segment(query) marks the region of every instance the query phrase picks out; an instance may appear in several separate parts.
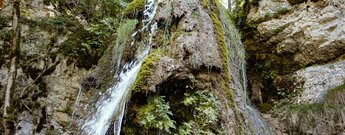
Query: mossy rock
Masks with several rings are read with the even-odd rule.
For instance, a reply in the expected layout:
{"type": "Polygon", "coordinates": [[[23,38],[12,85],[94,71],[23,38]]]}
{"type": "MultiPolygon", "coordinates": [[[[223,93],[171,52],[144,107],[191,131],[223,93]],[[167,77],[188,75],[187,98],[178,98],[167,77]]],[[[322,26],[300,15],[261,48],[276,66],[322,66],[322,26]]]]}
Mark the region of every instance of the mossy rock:
{"type": "Polygon", "coordinates": [[[229,74],[230,74],[229,67],[228,62],[229,64],[229,59],[227,55],[228,53],[225,40],[224,37],[224,33],[222,25],[222,23],[219,18],[217,13],[219,13],[220,5],[219,7],[220,3],[218,1],[214,0],[212,0],[213,8],[212,7],[212,12],[210,13],[211,19],[213,23],[217,39],[218,51],[219,51],[223,66],[223,71],[224,73],[223,78],[224,76],[223,88],[222,88],[227,94],[230,104],[234,111],[236,116],[235,115],[236,120],[238,123],[237,130],[237,134],[243,134],[243,128],[242,130],[243,125],[240,114],[238,110],[237,106],[235,103],[234,93],[233,90],[230,89],[230,82],[231,80],[229,74]]]}
{"type": "Polygon", "coordinates": [[[272,108],[272,105],[271,105],[267,103],[261,103],[259,106],[260,111],[265,113],[269,112],[272,108]]]}
{"type": "Polygon", "coordinates": [[[140,12],[144,10],[145,2],[145,0],[135,0],[133,1],[127,5],[126,9],[124,10],[123,15],[129,15],[134,14],[138,12],[140,12]]]}
{"type": "Polygon", "coordinates": [[[341,84],[343,85],[340,85],[328,91],[326,95],[325,96],[325,100],[324,98],[325,102],[326,102],[330,104],[336,104],[341,105],[345,104],[345,99],[344,101],[345,95],[345,84],[341,84]]]}
{"type": "Polygon", "coordinates": [[[147,78],[149,78],[152,73],[153,73],[155,69],[154,67],[156,64],[160,59],[161,58],[160,53],[159,51],[155,51],[145,58],[140,69],[135,81],[134,82],[131,89],[135,92],[142,92],[144,87],[147,85],[147,78]]]}

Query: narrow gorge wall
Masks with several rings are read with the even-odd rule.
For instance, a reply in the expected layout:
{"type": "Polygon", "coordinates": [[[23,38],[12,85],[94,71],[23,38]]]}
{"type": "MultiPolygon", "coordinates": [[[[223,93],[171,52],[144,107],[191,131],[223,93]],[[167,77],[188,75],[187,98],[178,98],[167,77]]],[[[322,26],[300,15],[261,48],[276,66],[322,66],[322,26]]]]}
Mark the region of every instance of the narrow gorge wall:
{"type": "Polygon", "coordinates": [[[247,53],[248,75],[251,92],[251,99],[264,111],[270,110],[272,105],[276,106],[271,111],[278,113],[287,113],[287,116],[278,118],[281,123],[280,128],[284,128],[283,131],[287,133],[300,134],[339,134],[344,132],[343,118],[338,114],[343,112],[343,104],[327,103],[332,105],[324,105],[327,100],[327,95],[336,88],[340,95],[343,90],[343,86],[345,82],[344,66],[345,42],[344,32],[345,3],[341,0],[261,0],[258,1],[250,1],[245,9],[247,12],[245,25],[242,29],[243,38],[247,53]],[[320,121],[326,117],[325,114],[329,115],[326,121],[330,121],[335,124],[323,125],[320,121]],[[340,109],[339,113],[329,108],[335,107],[340,109]],[[330,113],[323,111],[329,109],[330,113]],[[284,125],[285,121],[290,124],[284,125]],[[281,110],[277,108],[285,108],[281,110]]]}
{"type": "MultiPolygon", "coordinates": [[[[12,119],[16,124],[16,134],[81,134],[80,121],[97,108],[97,101],[107,90],[121,81],[119,77],[121,69],[125,69],[127,64],[137,60],[136,52],[142,51],[141,47],[150,42],[152,47],[144,60],[128,96],[122,98],[127,100],[122,123],[121,134],[244,134],[268,134],[343,134],[345,130],[344,106],[345,64],[345,0],[234,0],[232,9],[227,10],[216,0],[157,0],[158,6],[152,21],[158,27],[154,31],[149,27],[143,31],[146,0],[95,1],[91,0],[80,1],[34,0],[21,2],[21,46],[14,98],[15,112],[12,119]]],[[[11,36],[11,14],[12,8],[8,0],[4,0],[0,16],[0,103],[3,107],[4,89],[8,75],[9,51],[11,36]]],[[[113,117],[108,120],[110,125],[106,134],[114,134],[118,114],[114,113],[113,117]]]]}

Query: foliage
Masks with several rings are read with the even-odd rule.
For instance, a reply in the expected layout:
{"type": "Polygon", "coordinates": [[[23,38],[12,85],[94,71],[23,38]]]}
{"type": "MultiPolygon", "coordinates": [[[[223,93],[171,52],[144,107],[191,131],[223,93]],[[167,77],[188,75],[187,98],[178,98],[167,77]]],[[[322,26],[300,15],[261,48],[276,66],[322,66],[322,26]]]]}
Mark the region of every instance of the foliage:
{"type": "Polygon", "coordinates": [[[171,133],[170,129],[175,129],[175,121],[169,118],[173,115],[172,112],[171,113],[170,108],[169,103],[164,101],[164,97],[162,96],[156,96],[154,97],[150,97],[148,100],[148,101],[147,105],[140,107],[139,111],[137,115],[139,122],[145,129],[149,129],[154,128],[166,131],[166,132],[171,133]]]}
{"type": "Polygon", "coordinates": [[[52,4],[58,9],[58,11],[68,15],[76,16],[79,15],[85,16],[86,20],[93,22],[104,18],[105,17],[111,17],[109,16],[115,17],[119,17],[120,14],[123,9],[122,8],[120,1],[116,0],[79,0],[78,2],[70,0],[46,0],[42,1],[47,5],[52,4]]]}
{"type": "Polygon", "coordinates": [[[270,79],[273,80],[275,79],[277,75],[277,72],[274,68],[273,70],[274,66],[273,67],[272,62],[268,61],[264,62],[263,64],[259,63],[256,63],[255,66],[260,72],[261,70],[261,76],[266,79],[270,79]]]}
{"type": "Polygon", "coordinates": [[[236,26],[240,27],[240,26],[244,25],[246,16],[246,8],[248,7],[246,7],[248,3],[248,0],[232,0],[232,4],[234,8],[231,9],[232,17],[232,18],[234,21],[236,26]]]}
{"type": "Polygon", "coordinates": [[[68,40],[64,42],[64,44],[59,48],[61,49],[63,54],[74,57],[85,56],[85,57],[100,58],[105,50],[110,41],[112,34],[116,32],[115,31],[116,25],[118,20],[114,18],[106,18],[98,22],[91,24],[89,28],[84,29],[84,28],[80,26],[76,27],[77,28],[72,35],[69,36],[68,40]]]}
{"type": "Polygon", "coordinates": [[[145,0],[135,0],[133,1],[127,5],[127,6],[123,13],[125,15],[133,14],[138,12],[144,10],[145,2],[145,0]]]}
{"type": "Polygon", "coordinates": [[[278,28],[273,30],[273,34],[275,34],[275,35],[283,31],[285,29],[281,28],[278,28]]]}
{"type": "Polygon", "coordinates": [[[9,27],[8,24],[11,20],[11,17],[9,16],[5,16],[7,15],[0,14],[0,28],[2,29],[7,26],[8,27],[9,27]]]}
{"type": "Polygon", "coordinates": [[[137,21],[138,20],[126,20],[125,22],[120,25],[120,27],[116,30],[117,36],[116,40],[117,39],[116,43],[118,44],[122,44],[128,42],[130,35],[132,34],[136,27],[137,21]]]}
{"type": "MultiPolygon", "coordinates": [[[[184,135],[192,133],[195,134],[216,134],[211,131],[218,123],[220,112],[220,104],[214,96],[213,93],[207,90],[200,90],[196,91],[184,93],[184,97],[182,102],[181,103],[190,109],[192,114],[193,119],[191,119],[187,122],[181,123],[183,124],[179,126],[178,132],[180,135],[184,135]]],[[[218,131],[219,134],[223,131],[218,131]]]]}
{"type": "Polygon", "coordinates": [[[52,31],[53,30],[63,30],[64,34],[65,33],[69,30],[73,31],[74,32],[82,27],[79,23],[73,16],[67,15],[63,15],[59,16],[51,18],[39,18],[33,22],[29,22],[29,25],[32,27],[36,26],[46,30],[52,31]]]}
{"type": "Polygon", "coordinates": [[[186,106],[188,106],[192,107],[196,110],[193,114],[194,116],[198,121],[198,123],[205,127],[211,124],[215,124],[217,122],[219,114],[220,103],[219,103],[211,92],[207,91],[195,91],[197,92],[191,94],[189,93],[185,93],[184,95],[184,99],[182,103],[186,106]]]}
{"type": "Polygon", "coordinates": [[[117,29],[119,20],[115,18],[108,17],[96,22],[91,23],[87,26],[80,25],[82,24],[72,16],[66,15],[63,15],[52,18],[41,18],[34,21],[27,20],[30,27],[38,27],[38,28],[53,32],[56,32],[57,36],[65,36],[66,40],[63,41],[59,47],[59,53],[64,55],[69,56],[77,60],[80,67],[90,68],[93,64],[97,64],[98,60],[103,54],[109,43],[114,39],[113,35],[115,34],[115,30],[117,29]]]}
{"type": "Polygon", "coordinates": [[[193,129],[195,124],[195,122],[193,121],[188,121],[190,122],[186,122],[182,123],[182,124],[178,129],[178,135],[191,135],[195,129],[193,129]]]}
{"type": "Polygon", "coordinates": [[[278,89],[278,90],[277,94],[281,96],[285,96],[286,94],[286,92],[282,89],[278,89]]]}

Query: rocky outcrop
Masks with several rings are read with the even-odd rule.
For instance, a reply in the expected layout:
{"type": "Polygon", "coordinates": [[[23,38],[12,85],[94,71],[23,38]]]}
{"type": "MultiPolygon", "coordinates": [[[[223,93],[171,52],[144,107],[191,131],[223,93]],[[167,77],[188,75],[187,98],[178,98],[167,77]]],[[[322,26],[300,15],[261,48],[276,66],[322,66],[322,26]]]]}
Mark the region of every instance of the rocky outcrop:
{"type": "MultiPolygon", "coordinates": [[[[345,39],[344,34],[344,8],[344,2],[336,0],[328,1],[307,2],[292,6],[285,0],[279,2],[279,6],[274,5],[277,2],[260,1],[257,9],[253,7],[247,17],[248,24],[252,24],[256,20],[265,20],[256,23],[254,27],[257,32],[253,37],[259,41],[255,50],[260,51],[260,47],[267,46],[273,48],[266,51],[267,53],[271,53],[279,57],[283,57],[287,55],[291,57],[290,67],[296,64],[302,67],[317,63],[323,63],[334,59],[344,54],[344,43],[345,39]],[[275,18],[266,17],[262,14],[276,14],[275,18]],[[278,8],[286,12],[280,12],[274,8],[278,8]],[[279,7],[284,5],[287,5],[284,7],[279,7]]],[[[250,52],[253,48],[249,48],[250,52]]],[[[249,45],[249,47],[254,47],[249,45]]]]}
{"type": "MultiPolygon", "coordinates": [[[[134,90],[131,95],[129,103],[128,111],[125,117],[127,121],[122,129],[124,134],[139,134],[139,132],[144,132],[157,133],[161,132],[169,134],[169,131],[159,126],[149,125],[149,122],[143,121],[152,113],[148,111],[144,114],[142,108],[149,106],[153,106],[152,98],[159,96],[164,97],[165,101],[169,103],[172,114],[170,118],[176,127],[171,133],[184,131],[184,124],[190,125],[194,129],[190,129],[192,133],[223,134],[233,134],[250,131],[246,131],[241,118],[234,98],[241,98],[233,95],[235,90],[230,89],[230,81],[224,77],[229,75],[224,72],[227,62],[222,61],[220,45],[218,40],[224,40],[228,41],[228,39],[222,39],[224,33],[216,30],[214,21],[222,21],[222,23],[229,23],[222,20],[218,20],[218,10],[212,11],[206,8],[208,5],[217,6],[215,3],[211,2],[203,6],[199,0],[173,0],[160,3],[154,20],[158,23],[158,28],[153,35],[152,43],[155,47],[144,61],[136,81],[133,86],[134,90]],[[210,112],[198,110],[201,104],[206,104],[205,101],[199,100],[203,97],[197,97],[198,101],[192,104],[193,108],[187,104],[182,104],[187,100],[189,96],[200,96],[204,94],[210,99],[207,104],[208,108],[210,112]],[[192,110],[191,113],[186,113],[186,110],[192,110]],[[210,18],[212,13],[214,18],[210,18]],[[214,106],[220,103],[218,107],[214,106]]],[[[167,121],[157,119],[164,125],[167,121]]],[[[160,116],[165,114],[158,114],[153,120],[160,116]]],[[[220,29],[222,24],[217,24],[220,29]]],[[[227,42],[223,45],[231,44],[227,42]]]]}
{"type": "MultiPolygon", "coordinates": [[[[339,62],[333,63],[317,66],[313,66],[303,69],[296,71],[294,74],[283,77],[277,80],[285,81],[286,80],[292,80],[293,84],[287,84],[293,87],[292,91],[301,94],[294,98],[296,98],[294,102],[299,104],[312,103],[318,102],[322,100],[328,91],[332,89],[345,83],[345,61],[341,61],[339,62]]],[[[283,89],[285,88],[280,88],[283,89]]]]}
{"type": "Polygon", "coordinates": [[[248,73],[253,97],[256,101],[260,101],[260,97],[257,93],[261,93],[262,103],[278,104],[279,108],[285,105],[285,107],[295,104],[299,111],[278,110],[283,114],[294,114],[285,116],[288,122],[283,122],[281,127],[286,127],[286,132],[305,134],[340,133],[344,125],[340,123],[336,130],[333,125],[328,127],[320,123],[315,125],[326,129],[322,131],[308,125],[307,119],[312,120],[322,120],[312,116],[313,112],[319,117],[324,117],[317,114],[325,113],[330,115],[329,120],[337,123],[336,117],[338,117],[339,113],[328,108],[330,106],[319,106],[314,104],[323,104],[325,95],[334,88],[344,84],[344,78],[345,74],[344,69],[345,39],[344,35],[345,19],[345,2],[341,0],[319,0],[315,1],[297,0],[261,0],[256,3],[252,3],[248,4],[249,11],[246,18],[246,28],[243,29],[244,35],[243,39],[248,53],[248,73]],[[297,127],[301,131],[296,132],[292,129],[297,127]],[[331,110],[327,112],[325,108],[331,110]],[[285,100],[289,102],[284,104],[285,100]],[[301,113],[307,111],[309,113],[301,113]]]}
{"type": "MultiPolygon", "coordinates": [[[[254,31],[245,38],[246,50],[251,54],[249,57],[249,65],[253,67],[248,71],[254,74],[255,70],[265,70],[267,73],[260,75],[264,78],[270,78],[274,80],[276,76],[290,74],[304,67],[307,67],[314,64],[321,64],[326,63],[338,58],[341,59],[345,52],[344,47],[345,43],[344,30],[345,23],[344,19],[345,14],[344,12],[345,6],[344,2],[339,0],[325,1],[324,0],[304,2],[297,4],[285,0],[277,1],[262,0],[256,5],[251,5],[250,11],[247,17],[247,23],[254,31]]],[[[289,86],[281,86],[285,88],[289,86]]]]}
{"type": "MultiPolygon", "coordinates": [[[[15,112],[16,134],[20,135],[33,134],[69,134],[73,131],[71,127],[75,127],[74,119],[80,115],[78,111],[73,118],[72,114],[75,107],[75,103],[78,93],[81,88],[80,84],[86,77],[90,73],[89,69],[78,66],[76,59],[63,54],[64,50],[60,48],[66,41],[72,33],[69,28],[59,27],[58,24],[53,26],[49,24],[57,16],[61,14],[51,5],[45,5],[42,0],[36,0],[32,1],[23,1],[21,5],[22,14],[21,23],[21,47],[20,57],[18,65],[16,84],[16,89],[14,94],[15,112]]],[[[9,63],[8,58],[10,42],[11,27],[11,23],[9,19],[5,19],[0,22],[5,26],[0,28],[1,32],[0,45],[0,83],[0,102],[3,102],[4,89],[8,75],[8,67],[9,63]]],[[[5,18],[10,17],[12,8],[9,1],[5,0],[3,4],[7,5],[0,11],[1,17],[5,18]]],[[[84,96],[80,101],[85,101],[88,96],[84,96]]]]}

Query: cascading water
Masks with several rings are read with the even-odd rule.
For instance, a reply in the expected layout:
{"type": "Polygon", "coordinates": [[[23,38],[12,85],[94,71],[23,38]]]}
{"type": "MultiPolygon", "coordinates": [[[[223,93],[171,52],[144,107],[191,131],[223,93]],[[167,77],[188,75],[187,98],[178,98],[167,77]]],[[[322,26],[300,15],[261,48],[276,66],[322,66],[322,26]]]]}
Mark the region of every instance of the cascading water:
{"type": "MultiPolygon", "coordinates": [[[[252,107],[249,99],[247,93],[247,81],[246,70],[245,51],[238,31],[230,21],[229,25],[223,24],[224,35],[228,38],[225,38],[227,45],[229,64],[230,77],[232,82],[231,87],[235,92],[235,98],[237,106],[241,113],[244,114],[245,119],[244,123],[245,125],[245,134],[264,135],[271,135],[272,131],[270,127],[266,121],[262,118],[256,109],[252,107]]],[[[226,16],[222,16],[226,13],[225,9],[220,9],[221,14],[220,18],[223,22],[227,22],[226,16]]]]}
{"type": "Polygon", "coordinates": [[[118,80],[118,83],[107,90],[100,98],[96,104],[96,110],[89,115],[88,115],[85,121],[83,121],[81,128],[84,134],[93,135],[105,135],[113,118],[115,118],[114,127],[114,133],[118,135],[120,134],[121,126],[126,100],[127,95],[129,94],[130,86],[134,81],[141,67],[142,61],[147,55],[151,47],[151,43],[152,35],[157,27],[157,23],[152,23],[153,18],[155,14],[158,2],[155,0],[147,0],[145,7],[143,23],[143,28],[132,35],[135,36],[138,32],[142,32],[150,28],[150,36],[149,43],[142,47],[144,49],[138,49],[137,55],[136,59],[130,62],[125,64],[119,75],[115,78],[118,80]]]}

